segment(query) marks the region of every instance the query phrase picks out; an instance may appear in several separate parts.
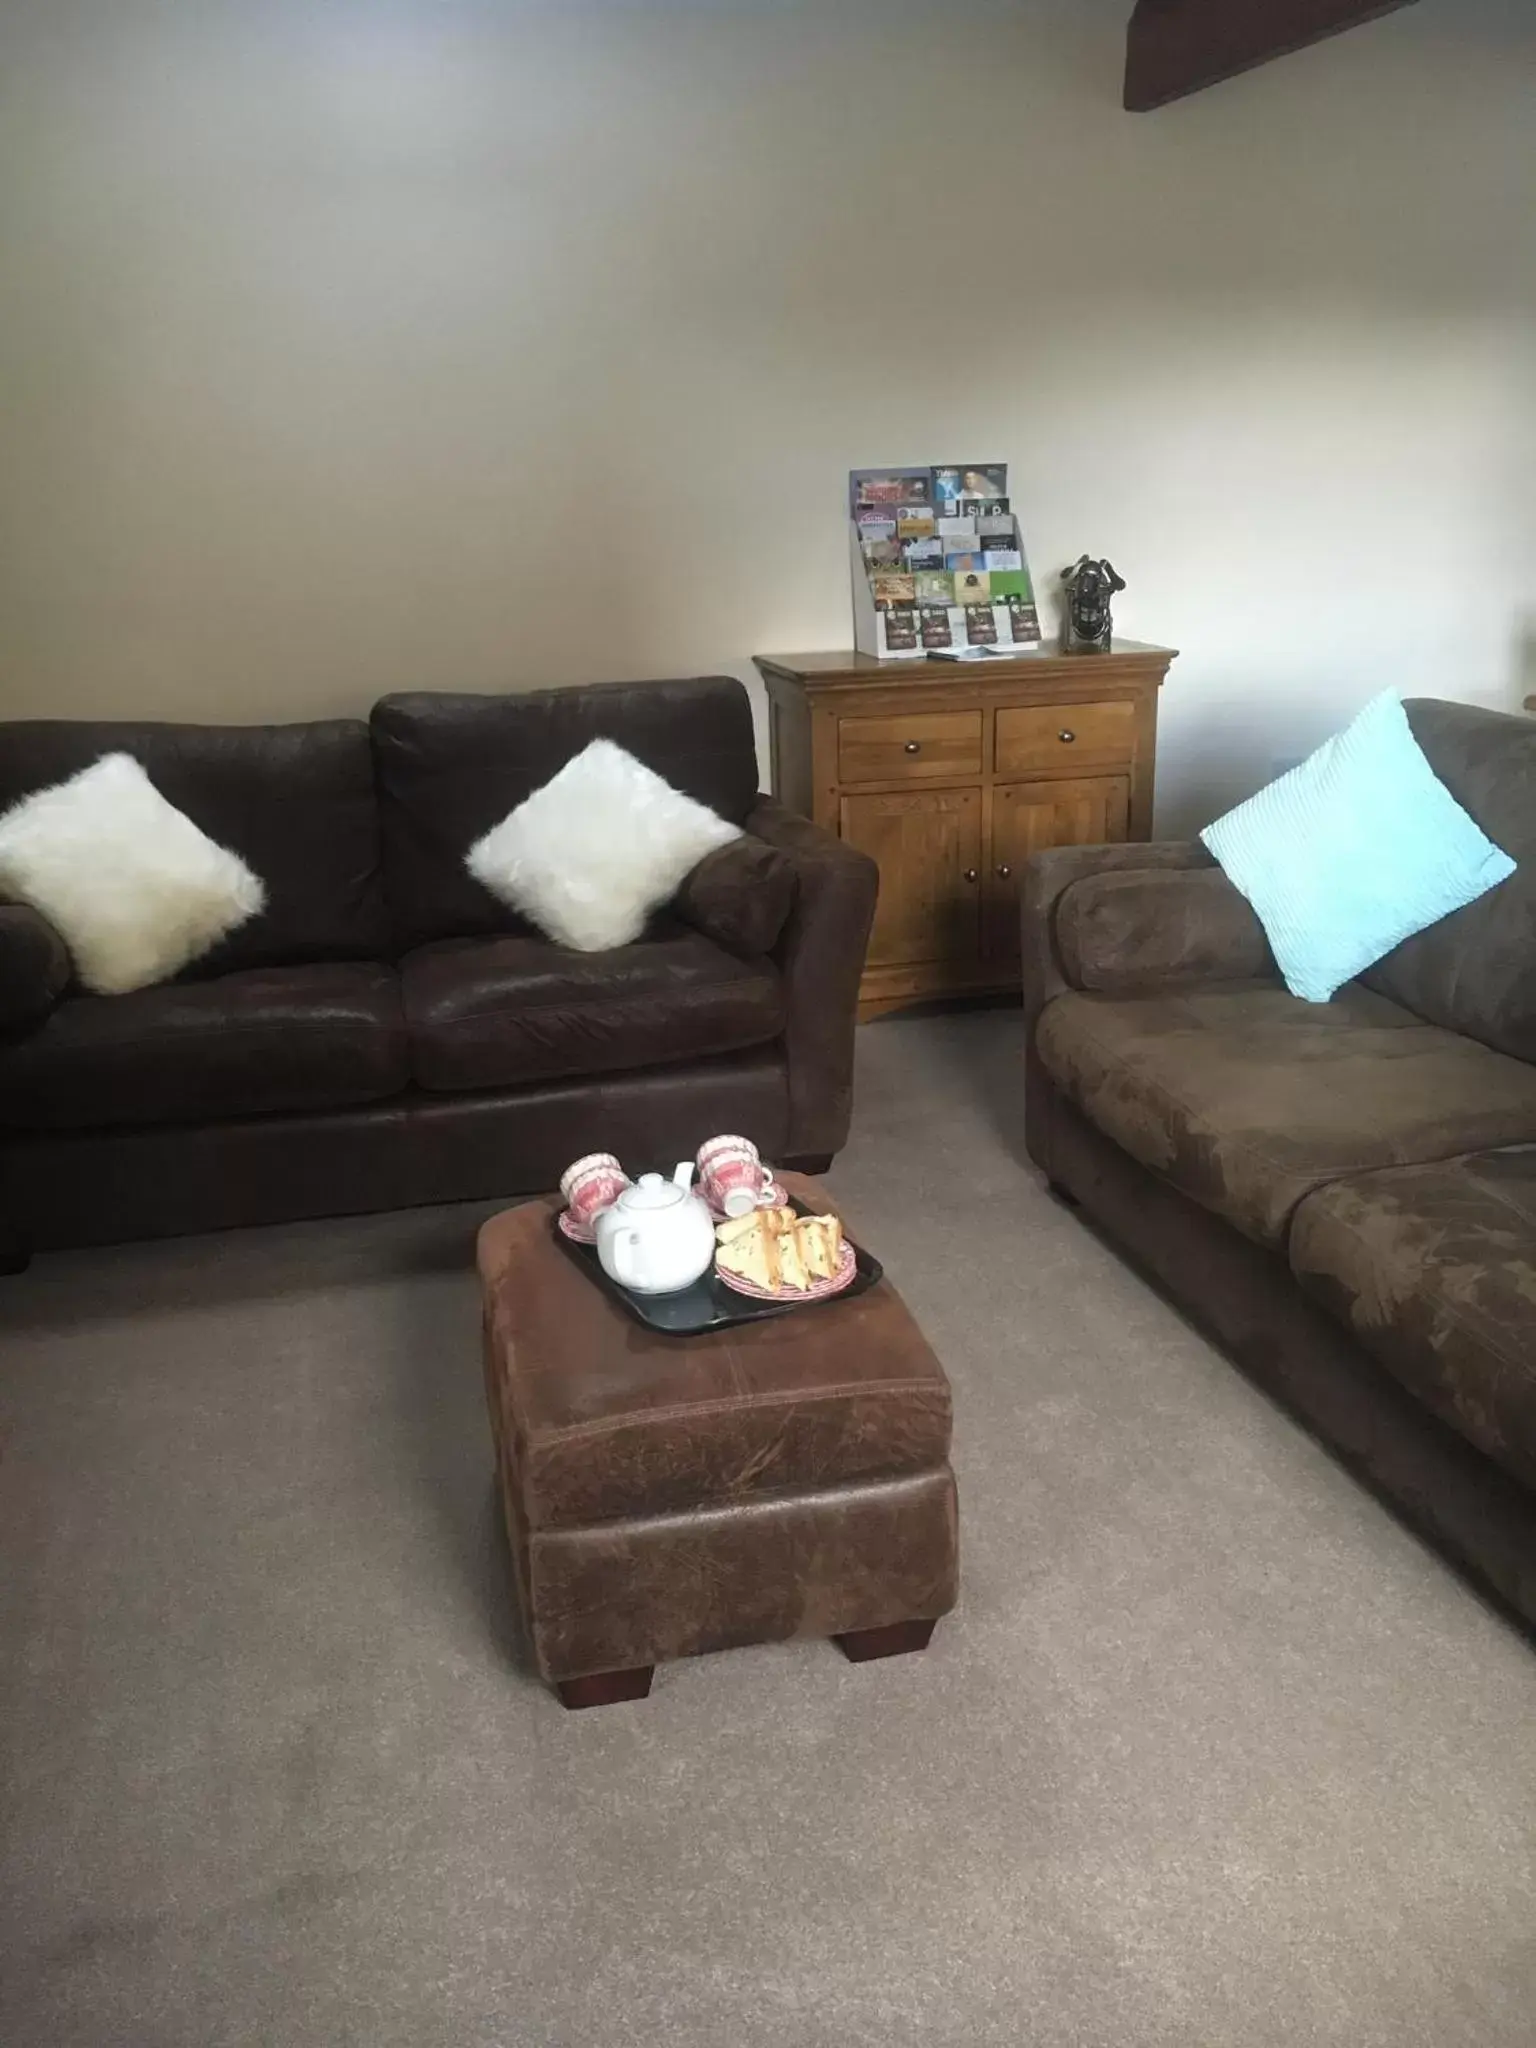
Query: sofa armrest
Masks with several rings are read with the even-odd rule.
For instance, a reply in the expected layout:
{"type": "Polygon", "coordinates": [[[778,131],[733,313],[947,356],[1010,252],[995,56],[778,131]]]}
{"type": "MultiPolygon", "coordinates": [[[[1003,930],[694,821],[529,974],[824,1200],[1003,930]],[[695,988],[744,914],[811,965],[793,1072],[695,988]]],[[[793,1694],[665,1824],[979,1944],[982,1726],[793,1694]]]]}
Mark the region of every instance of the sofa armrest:
{"type": "Polygon", "coordinates": [[[18,904],[0,904],[0,1032],[15,1034],[31,1030],[41,1023],[62,995],[72,976],[71,959],[63,940],[52,924],[31,908],[18,904]]]}
{"type": "Polygon", "coordinates": [[[1095,876],[1121,872],[1172,873],[1206,870],[1214,866],[1212,858],[1199,842],[1140,842],[1055,848],[1036,853],[1027,864],[1021,886],[1021,937],[1025,1014],[1028,1042],[1032,1045],[1035,1024],[1042,1010],[1055,996],[1077,987],[1057,942],[1057,913],[1062,896],[1075,884],[1095,876]]]}
{"type": "Polygon", "coordinates": [[[802,1158],[837,1152],[846,1140],[851,1110],[854,1043],[859,987],[876,904],[879,876],[875,861],[770,797],[761,797],[745,823],[745,830],[791,858],[799,880],[794,905],[774,953],[784,978],[787,1015],[786,1032],[790,1109],[789,1156],[802,1158]]]}

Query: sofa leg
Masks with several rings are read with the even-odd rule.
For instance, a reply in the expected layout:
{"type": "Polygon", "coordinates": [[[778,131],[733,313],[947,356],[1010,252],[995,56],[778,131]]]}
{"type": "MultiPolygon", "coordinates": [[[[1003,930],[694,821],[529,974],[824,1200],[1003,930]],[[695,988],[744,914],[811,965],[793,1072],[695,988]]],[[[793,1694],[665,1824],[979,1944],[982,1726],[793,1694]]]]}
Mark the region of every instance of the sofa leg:
{"type": "Polygon", "coordinates": [[[829,1153],[822,1153],[799,1156],[785,1159],[778,1163],[787,1170],[815,1177],[823,1174],[829,1170],[833,1162],[833,1155],[829,1153]]]}
{"type": "Polygon", "coordinates": [[[911,1620],[884,1626],[839,1634],[834,1639],[850,1662],[863,1662],[922,1651],[928,1646],[936,1625],[935,1620],[911,1620]]]}
{"type": "Polygon", "coordinates": [[[4,1217],[0,1215],[0,1276],[20,1274],[29,1266],[31,1254],[29,1248],[21,1236],[19,1230],[4,1217]]]}
{"type": "Polygon", "coordinates": [[[555,1689],[564,1707],[573,1710],[642,1699],[648,1696],[651,1686],[654,1666],[603,1673],[557,1682],[555,1689]]]}

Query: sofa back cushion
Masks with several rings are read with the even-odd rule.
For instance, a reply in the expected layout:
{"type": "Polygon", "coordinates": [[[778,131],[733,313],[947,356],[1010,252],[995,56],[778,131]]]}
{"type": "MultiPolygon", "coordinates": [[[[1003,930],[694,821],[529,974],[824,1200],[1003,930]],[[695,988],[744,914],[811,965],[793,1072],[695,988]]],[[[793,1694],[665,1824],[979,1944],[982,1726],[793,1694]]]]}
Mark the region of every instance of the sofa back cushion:
{"type": "Polygon", "coordinates": [[[1367,984],[1431,1022],[1462,1033],[1513,1056],[1536,1063],[1536,721],[1438,700],[1410,700],[1406,706],[1412,730],[1436,775],[1494,843],[1517,862],[1517,872],[1487,894],[1399,945],[1361,977],[1367,984]]]}
{"type": "Polygon", "coordinates": [[[1257,914],[1217,866],[1187,871],[1148,869],[1104,871],[1071,883],[1058,900],[1055,937],[1061,961],[1073,988],[1114,996],[1155,993],[1174,984],[1272,978],[1276,965],[1257,914]]]}
{"type": "Polygon", "coordinates": [[[265,909],[186,970],[185,979],[202,979],[238,969],[312,961],[381,958],[389,951],[389,927],[379,874],[378,828],[367,726],[358,721],[243,727],[140,722],[26,721],[0,725],[0,809],[82,770],[109,752],[126,752],[141,764],[158,791],[213,839],[240,856],[266,885],[265,909]]]}
{"type": "Polygon", "coordinates": [[[788,855],[747,832],[701,859],[679,889],[672,906],[677,916],[741,959],[756,959],[774,952],[795,905],[799,883],[797,868],[788,855]]]}
{"type": "Polygon", "coordinates": [[[399,950],[440,939],[528,929],[467,872],[464,858],[473,844],[595,738],[613,739],[683,792],[740,826],[756,798],[756,757],[750,703],[739,680],[718,678],[603,685],[491,696],[425,693],[387,696],[374,708],[372,723],[386,882],[399,950]]]}

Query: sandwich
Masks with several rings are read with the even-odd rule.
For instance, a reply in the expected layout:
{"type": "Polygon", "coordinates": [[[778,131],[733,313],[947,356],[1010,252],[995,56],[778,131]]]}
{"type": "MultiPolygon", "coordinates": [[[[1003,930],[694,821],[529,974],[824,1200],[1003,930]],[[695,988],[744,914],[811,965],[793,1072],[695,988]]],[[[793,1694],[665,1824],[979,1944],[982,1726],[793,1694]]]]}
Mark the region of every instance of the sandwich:
{"type": "Polygon", "coordinates": [[[772,1238],[766,1228],[763,1212],[756,1212],[745,1217],[731,1220],[718,1226],[716,1262],[719,1267],[766,1291],[772,1291],[778,1284],[776,1255],[771,1256],[772,1238]]]}
{"type": "Polygon", "coordinates": [[[839,1271],[843,1254],[843,1239],[841,1226],[838,1218],[828,1215],[800,1219],[796,1232],[796,1238],[809,1276],[812,1281],[835,1278],[839,1271]]]}
{"type": "Polygon", "coordinates": [[[767,1291],[807,1292],[815,1282],[836,1277],[843,1259],[843,1239],[840,1221],[831,1215],[801,1218],[789,1207],[760,1211],[721,1224],[717,1228],[717,1266],[767,1291]]]}

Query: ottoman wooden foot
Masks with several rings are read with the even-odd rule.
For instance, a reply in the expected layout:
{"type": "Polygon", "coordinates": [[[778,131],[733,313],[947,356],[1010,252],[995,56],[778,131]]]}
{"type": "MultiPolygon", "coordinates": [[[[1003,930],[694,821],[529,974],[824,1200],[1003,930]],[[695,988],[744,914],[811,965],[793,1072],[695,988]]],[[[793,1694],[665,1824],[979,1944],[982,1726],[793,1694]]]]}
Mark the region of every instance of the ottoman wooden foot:
{"type": "Polygon", "coordinates": [[[869,1661],[922,1651],[928,1646],[936,1625],[935,1620],[913,1620],[879,1627],[840,1634],[834,1637],[846,1657],[853,1662],[869,1661]]]}
{"type": "Polygon", "coordinates": [[[17,1275],[26,1270],[30,1262],[30,1250],[16,1225],[4,1214],[0,1212],[0,1275],[17,1275]]]}
{"type": "Polygon", "coordinates": [[[801,1155],[780,1162],[783,1169],[806,1175],[818,1176],[828,1171],[832,1164],[833,1155],[829,1153],[801,1155]]]}
{"type": "Polygon", "coordinates": [[[557,1682],[555,1689],[564,1707],[573,1710],[642,1699],[649,1695],[654,1667],[648,1665],[633,1669],[603,1673],[557,1682]]]}

